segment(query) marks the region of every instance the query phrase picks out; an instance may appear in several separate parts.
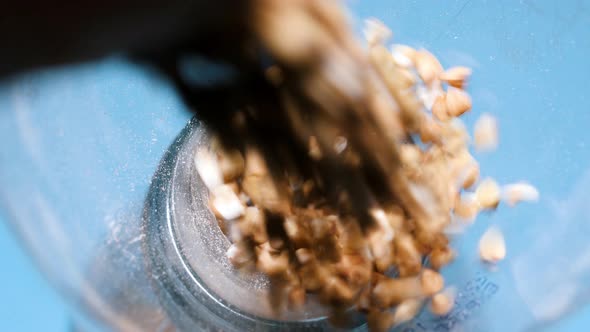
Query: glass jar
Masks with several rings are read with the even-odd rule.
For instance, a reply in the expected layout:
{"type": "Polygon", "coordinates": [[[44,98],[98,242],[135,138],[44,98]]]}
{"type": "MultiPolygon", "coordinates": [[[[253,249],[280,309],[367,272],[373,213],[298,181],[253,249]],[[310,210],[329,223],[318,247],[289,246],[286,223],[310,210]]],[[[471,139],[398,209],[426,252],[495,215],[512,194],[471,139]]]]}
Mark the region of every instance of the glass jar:
{"type": "MultiPolygon", "coordinates": [[[[206,138],[197,118],[192,118],[169,83],[158,74],[117,57],[86,64],[29,73],[0,83],[0,160],[0,207],[18,232],[40,269],[68,300],[100,329],[143,330],[259,330],[327,328],[324,311],[312,305],[301,311],[275,315],[264,300],[265,278],[237,276],[221,254],[228,245],[203,202],[203,189],[194,174],[191,153],[197,144],[206,144],[206,138]]],[[[425,3],[409,1],[349,1],[353,20],[375,16],[393,29],[395,42],[430,49],[445,66],[464,65],[474,68],[469,87],[475,109],[464,118],[470,129],[478,115],[488,111],[499,119],[501,143],[496,153],[477,155],[483,172],[504,183],[526,180],[536,185],[542,195],[538,204],[523,204],[514,209],[502,206],[496,213],[480,216],[472,228],[452,240],[459,258],[443,271],[448,284],[456,287],[458,296],[453,311],[445,317],[433,318],[426,311],[399,331],[519,331],[553,323],[587,302],[590,270],[587,235],[590,228],[590,130],[590,113],[584,109],[588,98],[583,90],[590,67],[587,57],[590,50],[588,4],[582,1],[557,4],[551,1],[510,3],[458,1],[425,3]],[[508,257],[493,268],[479,263],[476,246],[483,231],[493,223],[506,235],[508,257]]],[[[364,330],[362,317],[353,317],[350,328],[364,330]]]]}

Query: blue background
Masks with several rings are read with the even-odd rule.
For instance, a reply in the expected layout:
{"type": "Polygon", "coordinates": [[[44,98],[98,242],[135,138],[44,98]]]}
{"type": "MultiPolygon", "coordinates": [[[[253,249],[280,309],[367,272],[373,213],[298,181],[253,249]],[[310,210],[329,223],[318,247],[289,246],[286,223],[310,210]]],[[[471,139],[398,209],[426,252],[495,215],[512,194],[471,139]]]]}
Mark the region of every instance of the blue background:
{"type": "Polygon", "coordinates": [[[35,268],[31,259],[27,255],[22,246],[18,243],[17,238],[5,221],[1,219],[0,226],[0,249],[3,259],[3,267],[0,273],[0,331],[67,331],[69,325],[66,305],[54,289],[50,287],[48,283],[35,268]]]}

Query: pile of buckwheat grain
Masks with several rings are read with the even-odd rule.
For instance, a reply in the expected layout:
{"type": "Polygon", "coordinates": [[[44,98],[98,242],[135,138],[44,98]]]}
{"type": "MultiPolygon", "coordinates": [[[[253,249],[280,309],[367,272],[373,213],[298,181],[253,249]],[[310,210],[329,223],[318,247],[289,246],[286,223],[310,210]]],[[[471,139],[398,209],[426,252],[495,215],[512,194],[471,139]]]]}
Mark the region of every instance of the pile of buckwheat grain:
{"type": "MultiPolygon", "coordinates": [[[[366,313],[371,330],[381,331],[411,319],[427,304],[434,314],[443,315],[451,311],[454,300],[453,287],[447,287],[439,271],[456,257],[447,235],[469,225],[481,211],[494,210],[502,200],[511,206],[521,201],[534,201],[539,197],[536,189],[525,182],[500,187],[492,178],[480,178],[479,165],[470,152],[471,145],[478,151],[490,151],[498,146],[498,124],[491,115],[482,114],[476,124],[472,140],[460,117],[473,107],[466,89],[472,70],[465,67],[444,68],[432,53],[402,45],[384,46],[393,33],[378,20],[367,20],[365,32],[367,48],[357,47],[348,33],[339,30],[345,20],[336,8],[323,8],[314,12],[279,10],[279,2],[272,2],[276,6],[261,12],[262,22],[281,20],[283,29],[260,29],[263,41],[278,62],[264,70],[263,79],[268,83],[273,103],[250,103],[227,118],[228,126],[245,137],[239,144],[228,144],[227,134],[215,132],[210,145],[195,152],[196,169],[210,192],[210,206],[224,232],[233,243],[227,253],[229,260],[243,271],[261,271],[271,279],[273,308],[280,310],[286,306],[304,306],[309,292],[318,294],[321,302],[332,309],[335,324],[350,307],[366,313]],[[276,105],[275,124],[294,140],[263,143],[247,138],[262,120],[263,108],[276,105]],[[301,48],[308,33],[322,34],[333,33],[349,52],[341,52],[325,35],[326,46],[317,46],[315,63],[301,48]],[[325,18],[322,13],[339,14],[325,18]],[[289,141],[299,144],[287,148],[289,141]]],[[[503,237],[499,229],[491,228],[480,240],[481,260],[496,262],[506,255],[503,237]]]]}

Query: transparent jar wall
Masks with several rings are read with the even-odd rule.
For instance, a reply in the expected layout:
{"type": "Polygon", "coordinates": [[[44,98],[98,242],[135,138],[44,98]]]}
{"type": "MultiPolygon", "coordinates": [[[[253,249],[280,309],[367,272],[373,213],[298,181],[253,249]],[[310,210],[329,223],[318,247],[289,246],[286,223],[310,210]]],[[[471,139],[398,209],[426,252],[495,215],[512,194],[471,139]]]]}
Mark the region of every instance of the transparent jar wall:
{"type": "Polygon", "coordinates": [[[78,305],[89,308],[93,316],[122,328],[132,329],[156,326],[164,316],[151,293],[141,254],[141,216],[147,189],[162,154],[190,117],[170,87],[147,71],[114,59],[98,63],[32,74],[4,83],[0,95],[0,123],[3,145],[0,175],[2,207],[10,220],[15,224],[44,273],[78,305]],[[155,322],[143,320],[134,321],[133,317],[155,317],[155,322]]]}
{"type": "MultiPolygon", "coordinates": [[[[590,1],[573,1],[559,4],[552,1],[465,1],[426,2],[350,1],[354,19],[376,16],[393,29],[395,42],[428,48],[440,58],[444,66],[467,65],[475,70],[469,87],[475,109],[464,118],[470,128],[479,114],[488,111],[499,118],[501,143],[496,153],[478,155],[484,173],[504,183],[527,179],[541,191],[541,202],[512,209],[504,206],[498,212],[479,218],[474,227],[454,243],[461,256],[445,273],[450,283],[461,291],[455,316],[435,321],[425,315],[412,323],[415,329],[434,327],[483,331],[518,330],[558,318],[586,301],[590,271],[586,236],[590,223],[590,143],[588,102],[584,84],[590,71],[590,38],[586,38],[590,23],[590,1]],[[477,262],[477,240],[489,224],[497,224],[507,236],[508,258],[492,271],[477,262]]],[[[29,74],[3,83],[0,89],[0,161],[0,203],[4,212],[15,225],[42,270],[69,299],[106,324],[120,328],[157,330],[171,325],[152,290],[150,276],[145,272],[142,251],[141,214],[150,181],[164,152],[190,118],[174,91],[159,76],[116,58],[91,64],[29,74]]]]}

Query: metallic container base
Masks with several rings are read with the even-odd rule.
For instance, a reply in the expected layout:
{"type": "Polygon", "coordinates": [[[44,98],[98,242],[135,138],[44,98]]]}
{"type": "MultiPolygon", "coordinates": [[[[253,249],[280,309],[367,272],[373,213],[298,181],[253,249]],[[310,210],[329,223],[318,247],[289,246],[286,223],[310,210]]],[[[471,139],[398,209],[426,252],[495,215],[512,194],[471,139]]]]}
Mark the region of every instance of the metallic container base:
{"type": "MultiPolygon", "coordinates": [[[[181,133],[166,153],[153,180],[145,209],[145,230],[147,234],[144,249],[148,258],[148,268],[153,277],[153,283],[161,302],[174,324],[182,330],[193,330],[197,329],[232,331],[276,331],[333,330],[327,320],[328,311],[311,295],[303,309],[274,311],[268,302],[269,282],[264,275],[241,273],[232,266],[225,254],[231,243],[222,232],[207,205],[208,193],[196,171],[193,157],[197,147],[208,144],[206,132],[198,120],[193,119],[181,133]]],[[[361,314],[351,314],[350,330],[366,330],[361,314]]]]}

